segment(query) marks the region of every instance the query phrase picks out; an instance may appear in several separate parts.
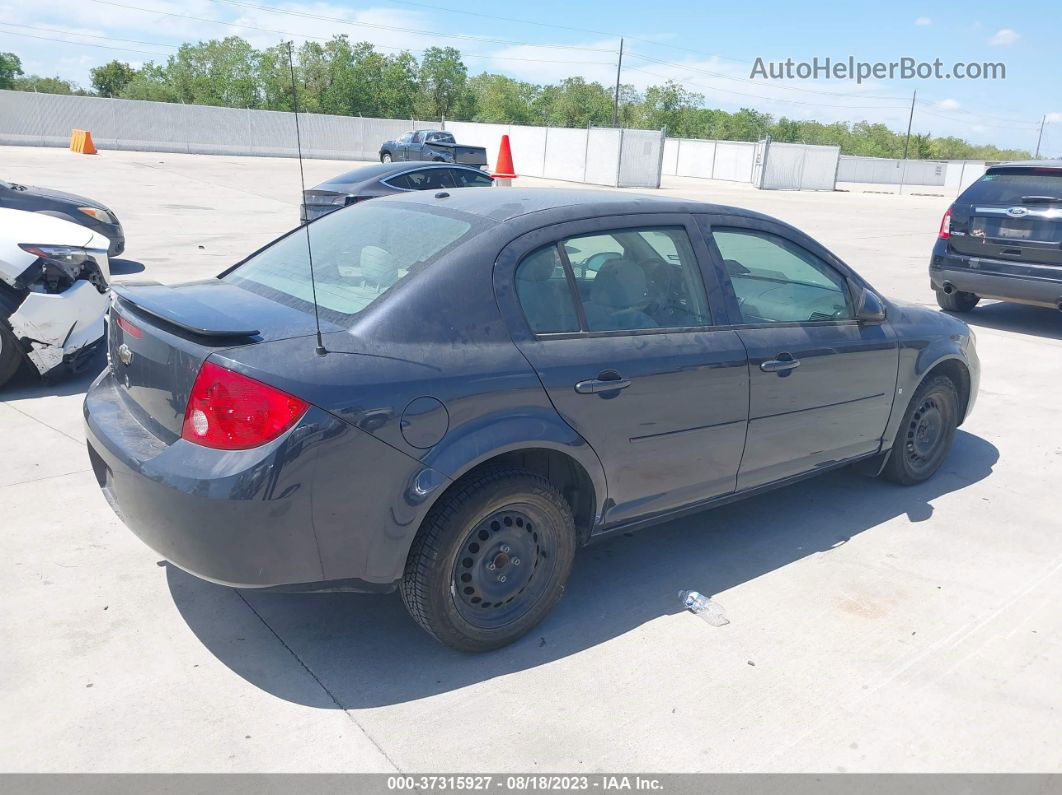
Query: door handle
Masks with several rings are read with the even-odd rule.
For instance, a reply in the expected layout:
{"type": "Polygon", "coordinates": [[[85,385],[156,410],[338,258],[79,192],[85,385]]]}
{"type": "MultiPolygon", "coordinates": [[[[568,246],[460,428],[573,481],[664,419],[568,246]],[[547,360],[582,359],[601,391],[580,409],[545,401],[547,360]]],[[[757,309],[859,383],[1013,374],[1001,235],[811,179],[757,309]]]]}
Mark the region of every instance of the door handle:
{"type": "Polygon", "coordinates": [[[599,379],[586,380],[578,382],[575,386],[575,392],[582,394],[590,394],[625,389],[631,385],[631,380],[623,378],[609,380],[599,379]]]}
{"type": "Polygon", "coordinates": [[[786,353],[778,354],[778,358],[765,361],[760,364],[761,371],[768,373],[785,373],[798,367],[801,363],[790,354],[786,353]]]}

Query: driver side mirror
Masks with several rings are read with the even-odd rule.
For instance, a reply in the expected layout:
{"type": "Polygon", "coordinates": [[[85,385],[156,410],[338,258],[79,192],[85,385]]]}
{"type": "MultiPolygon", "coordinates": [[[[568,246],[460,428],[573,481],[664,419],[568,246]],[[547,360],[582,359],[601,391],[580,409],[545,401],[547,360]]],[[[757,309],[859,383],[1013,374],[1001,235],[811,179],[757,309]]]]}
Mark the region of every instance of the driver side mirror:
{"type": "Polygon", "coordinates": [[[877,294],[865,288],[860,291],[856,313],[856,318],[859,322],[870,323],[882,323],[886,318],[886,309],[883,301],[877,294]]]}

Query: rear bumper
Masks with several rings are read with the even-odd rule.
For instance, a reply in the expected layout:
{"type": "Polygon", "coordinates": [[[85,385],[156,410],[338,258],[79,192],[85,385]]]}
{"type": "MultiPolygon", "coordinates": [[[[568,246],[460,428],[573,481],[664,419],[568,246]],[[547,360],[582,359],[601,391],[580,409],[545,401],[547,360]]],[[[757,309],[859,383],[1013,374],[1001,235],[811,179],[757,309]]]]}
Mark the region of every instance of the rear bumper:
{"type": "Polygon", "coordinates": [[[943,241],[939,241],[932,258],[929,271],[933,290],[943,290],[947,284],[957,291],[972,293],[982,297],[1057,309],[1062,299],[1062,268],[1045,265],[1025,264],[963,256],[947,251],[943,241]]]}
{"type": "Polygon", "coordinates": [[[444,476],[325,411],[313,406],[294,428],[269,445],[245,451],[215,451],[181,440],[169,444],[151,433],[134,417],[109,368],[90,386],[83,408],[91,467],[107,500],[128,528],[159,555],[195,576],[227,586],[294,591],[392,591],[403,573],[407,552],[435,493],[447,482],[444,476]]]}
{"type": "Polygon", "coordinates": [[[230,452],[211,450],[180,440],[168,446],[141,426],[128,410],[108,368],[91,386],[84,405],[88,452],[97,481],[115,512],[142,541],[168,560],[198,577],[229,586],[258,587],[315,582],[324,579],[312,528],[309,484],[304,481],[313,468],[293,458],[292,445],[303,434],[302,424],[276,442],[254,450],[230,452]]]}

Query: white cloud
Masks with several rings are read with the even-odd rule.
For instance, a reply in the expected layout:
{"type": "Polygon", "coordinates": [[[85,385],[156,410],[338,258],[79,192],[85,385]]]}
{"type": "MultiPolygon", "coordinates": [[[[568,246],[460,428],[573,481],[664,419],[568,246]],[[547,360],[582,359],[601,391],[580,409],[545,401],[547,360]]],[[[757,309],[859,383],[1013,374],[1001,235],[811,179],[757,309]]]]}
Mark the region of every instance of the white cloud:
{"type": "Polygon", "coordinates": [[[937,109],[948,111],[958,110],[960,107],[959,101],[953,98],[947,98],[934,104],[937,109]]]}
{"type": "Polygon", "coordinates": [[[933,24],[931,18],[924,16],[920,16],[915,19],[914,24],[917,26],[928,26],[933,24]]]}
{"type": "Polygon", "coordinates": [[[1002,28],[987,40],[988,44],[994,46],[1009,46],[1015,44],[1020,37],[1020,34],[1009,28],[1002,28]]]}
{"type": "Polygon", "coordinates": [[[1058,112],[1052,112],[1046,114],[1046,123],[1057,123],[1062,122],[1062,113],[1058,112]]]}

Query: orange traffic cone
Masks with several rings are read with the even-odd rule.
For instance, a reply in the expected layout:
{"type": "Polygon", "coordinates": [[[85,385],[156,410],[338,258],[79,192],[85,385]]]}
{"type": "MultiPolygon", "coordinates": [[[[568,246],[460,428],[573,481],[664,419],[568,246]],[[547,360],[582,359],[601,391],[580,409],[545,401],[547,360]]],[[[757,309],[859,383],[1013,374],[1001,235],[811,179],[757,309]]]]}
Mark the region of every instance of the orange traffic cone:
{"type": "Polygon", "coordinates": [[[93,142],[90,131],[85,130],[73,129],[71,137],[70,150],[76,153],[87,154],[97,154],[97,150],[93,142]]]}
{"type": "Polygon", "coordinates": [[[491,176],[495,178],[497,186],[511,186],[511,180],[518,176],[515,172],[512,157],[509,136],[507,134],[502,135],[496,169],[491,176]]]}

